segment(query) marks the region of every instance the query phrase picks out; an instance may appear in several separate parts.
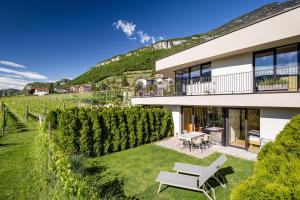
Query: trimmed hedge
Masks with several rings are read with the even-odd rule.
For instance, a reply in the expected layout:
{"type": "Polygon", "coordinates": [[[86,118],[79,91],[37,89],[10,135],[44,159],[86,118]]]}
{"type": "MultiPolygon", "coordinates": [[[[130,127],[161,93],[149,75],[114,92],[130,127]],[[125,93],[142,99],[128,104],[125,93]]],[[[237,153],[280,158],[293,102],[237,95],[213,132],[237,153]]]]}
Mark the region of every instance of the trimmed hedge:
{"type": "Polygon", "coordinates": [[[130,108],[100,108],[96,109],[92,108],[71,108],[63,110],[54,110],[49,112],[46,119],[46,126],[50,122],[51,127],[55,140],[62,150],[69,155],[76,154],[83,154],[87,156],[99,156],[123,150],[165,138],[171,136],[173,132],[173,124],[171,115],[169,111],[165,109],[155,108],[150,108],[132,107],[130,108]]]}
{"type": "Polygon", "coordinates": [[[300,115],[296,115],[277,136],[275,141],[266,144],[261,150],[258,156],[258,161],[255,166],[254,175],[237,187],[231,195],[231,199],[235,200],[242,199],[300,199],[300,115]]]}

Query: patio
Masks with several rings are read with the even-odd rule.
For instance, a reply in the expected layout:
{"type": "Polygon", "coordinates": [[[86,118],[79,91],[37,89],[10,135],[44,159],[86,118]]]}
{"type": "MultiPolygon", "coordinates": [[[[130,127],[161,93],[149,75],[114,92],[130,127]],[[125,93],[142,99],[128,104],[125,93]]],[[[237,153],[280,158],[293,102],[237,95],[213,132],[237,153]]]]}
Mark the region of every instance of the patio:
{"type": "Polygon", "coordinates": [[[255,161],[257,160],[257,154],[255,153],[249,152],[243,149],[236,148],[227,146],[227,147],[215,144],[212,147],[202,151],[201,149],[194,149],[190,150],[187,146],[183,148],[179,143],[179,141],[178,137],[174,136],[174,137],[169,138],[156,142],[155,144],[159,146],[174,150],[181,153],[203,159],[212,154],[215,152],[223,153],[229,155],[240,158],[248,160],[255,161]]]}

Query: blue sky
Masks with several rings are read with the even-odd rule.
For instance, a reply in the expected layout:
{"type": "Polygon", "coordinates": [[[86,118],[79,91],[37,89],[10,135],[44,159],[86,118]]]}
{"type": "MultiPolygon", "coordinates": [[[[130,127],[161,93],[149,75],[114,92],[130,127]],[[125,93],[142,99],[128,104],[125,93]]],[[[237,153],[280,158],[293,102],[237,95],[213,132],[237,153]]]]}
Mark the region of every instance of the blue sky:
{"type": "Polygon", "coordinates": [[[243,14],[268,3],[275,2],[268,0],[239,0],[235,1],[213,0],[207,1],[201,0],[187,0],[183,1],[167,0],[136,1],[114,0],[97,1],[91,0],[86,1],[72,0],[0,0],[0,89],[10,87],[21,88],[29,81],[55,81],[64,78],[74,78],[87,70],[101,60],[150,44],[155,40],[187,36],[194,34],[206,32],[229,21],[233,18],[243,14]]]}

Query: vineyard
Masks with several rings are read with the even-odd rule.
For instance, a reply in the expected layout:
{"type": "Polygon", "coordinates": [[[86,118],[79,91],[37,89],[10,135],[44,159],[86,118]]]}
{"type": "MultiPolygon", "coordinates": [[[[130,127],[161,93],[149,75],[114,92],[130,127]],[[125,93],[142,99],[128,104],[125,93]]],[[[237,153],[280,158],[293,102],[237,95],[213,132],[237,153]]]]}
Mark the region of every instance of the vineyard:
{"type": "Polygon", "coordinates": [[[57,94],[45,96],[19,96],[4,98],[2,98],[2,102],[20,118],[24,120],[30,116],[37,118],[39,114],[44,114],[48,113],[48,111],[56,109],[64,109],[70,107],[79,106],[84,103],[84,101],[91,98],[92,96],[89,92],[84,94],[57,94]]]}

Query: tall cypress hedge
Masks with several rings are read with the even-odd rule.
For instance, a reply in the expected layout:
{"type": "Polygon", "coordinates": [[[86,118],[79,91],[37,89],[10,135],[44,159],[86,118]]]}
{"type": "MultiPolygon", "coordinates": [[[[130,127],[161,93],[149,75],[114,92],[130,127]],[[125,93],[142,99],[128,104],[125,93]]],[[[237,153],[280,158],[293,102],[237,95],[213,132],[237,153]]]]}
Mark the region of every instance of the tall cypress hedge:
{"type": "Polygon", "coordinates": [[[236,188],[231,195],[231,199],[235,200],[244,199],[300,199],[300,115],[296,115],[277,136],[275,141],[268,143],[263,147],[258,156],[258,160],[255,166],[253,177],[252,176],[236,188]]]}
{"type": "Polygon", "coordinates": [[[96,109],[90,108],[71,108],[63,110],[55,110],[50,112],[47,116],[47,121],[50,121],[51,128],[57,131],[53,131],[56,143],[66,152],[64,153],[72,154],[81,153],[88,156],[99,156],[123,150],[151,142],[167,137],[171,136],[173,132],[173,124],[170,112],[164,109],[156,108],[150,108],[132,107],[130,108],[100,108],[96,109]]]}

